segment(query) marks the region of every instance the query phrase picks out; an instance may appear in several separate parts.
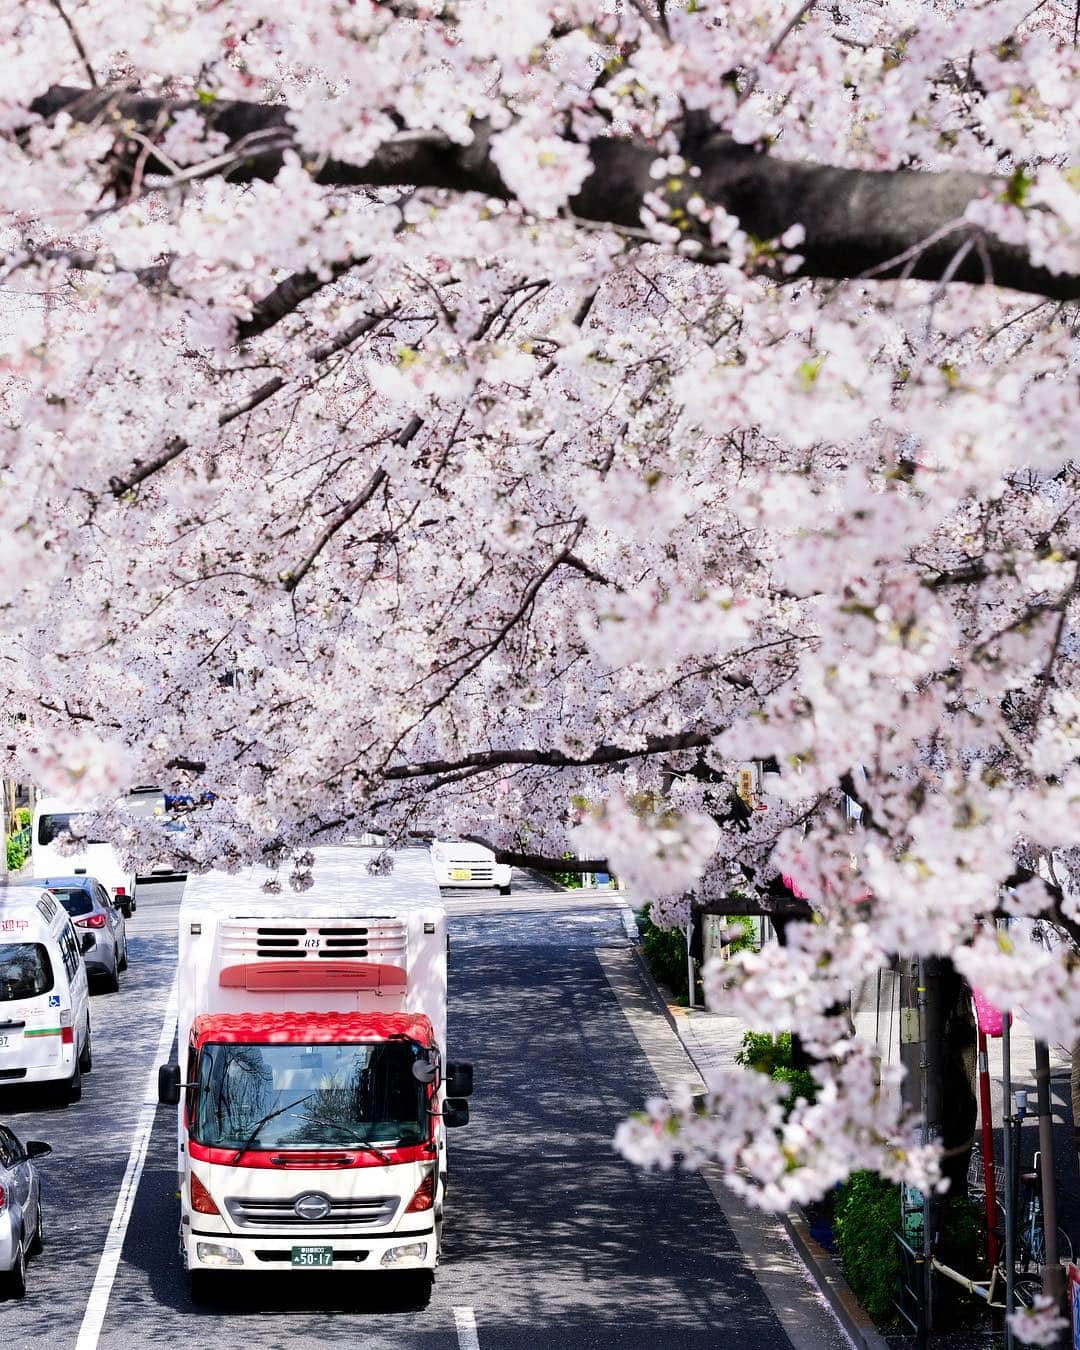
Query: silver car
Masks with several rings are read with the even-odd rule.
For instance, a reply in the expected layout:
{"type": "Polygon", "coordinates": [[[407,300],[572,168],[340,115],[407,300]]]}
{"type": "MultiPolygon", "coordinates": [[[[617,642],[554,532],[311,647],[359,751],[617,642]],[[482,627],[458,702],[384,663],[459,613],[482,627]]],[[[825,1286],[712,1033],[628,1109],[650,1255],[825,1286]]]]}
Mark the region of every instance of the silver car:
{"type": "Polygon", "coordinates": [[[119,974],[128,968],[128,951],[125,916],[104,886],[92,876],[75,875],[22,879],[14,884],[48,891],[59,901],[69,915],[81,943],[88,934],[93,942],[82,947],[88,977],[98,979],[107,991],[116,991],[119,987],[119,974]]]}
{"type": "Polygon", "coordinates": [[[28,1257],[42,1251],[45,1233],[42,1209],[40,1178],[33,1159],[52,1153],[50,1145],[40,1141],[28,1141],[25,1148],[9,1128],[0,1124],[0,1279],[7,1297],[22,1298],[26,1291],[26,1262],[28,1257]]]}

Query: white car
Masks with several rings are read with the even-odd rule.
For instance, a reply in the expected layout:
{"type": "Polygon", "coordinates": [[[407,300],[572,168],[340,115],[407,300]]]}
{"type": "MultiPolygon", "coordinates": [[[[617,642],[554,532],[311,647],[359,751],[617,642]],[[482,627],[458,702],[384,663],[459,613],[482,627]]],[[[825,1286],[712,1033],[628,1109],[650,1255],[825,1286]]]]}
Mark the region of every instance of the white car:
{"type": "Polygon", "coordinates": [[[22,1298],[26,1291],[26,1257],[40,1252],[44,1245],[44,1229],[39,1175],[32,1159],[51,1153],[51,1146],[41,1141],[28,1141],[25,1148],[10,1128],[0,1125],[0,1274],[8,1297],[22,1298]]]}
{"type": "Polygon", "coordinates": [[[473,842],[435,840],[430,848],[437,882],[441,887],[458,888],[497,888],[502,895],[510,895],[512,870],[509,865],[497,863],[494,852],[485,846],[473,842]]]}

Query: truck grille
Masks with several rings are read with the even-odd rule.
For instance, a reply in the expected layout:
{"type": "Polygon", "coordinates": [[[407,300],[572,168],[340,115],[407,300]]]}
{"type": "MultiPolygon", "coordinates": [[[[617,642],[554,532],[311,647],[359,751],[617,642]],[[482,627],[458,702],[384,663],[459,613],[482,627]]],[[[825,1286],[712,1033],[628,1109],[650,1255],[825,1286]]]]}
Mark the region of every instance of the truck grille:
{"type": "Polygon", "coordinates": [[[292,1227],[314,1232],[329,1228],[338,1229],[344,1227],[380,1227],[390,1223],[396,1211],[400,1197],[396,1196],[377,1197],[352,1197],[345,1199],[329,1199],[330,1211],[324,1219],[315,1221],[298,1216],[293,1206],[297,1197],[267,1200],[248,1197],[227,1198],[225,1202],[229,1215],[238,1226],[267,1228],[292,1227]]]}
{"type": "Polygon", "coordinates": [[[261,924],[240,922],[224,923],[221,929],[220,948],[223,959],[229,963],[243,963],[253,959],[286,960],[325,959],[371,961],[405,968],[407,959],[407,929],[405,923],[395,918],[383,917],[337,922],[315,920],[306,927],[286,920],[261,924]]]}

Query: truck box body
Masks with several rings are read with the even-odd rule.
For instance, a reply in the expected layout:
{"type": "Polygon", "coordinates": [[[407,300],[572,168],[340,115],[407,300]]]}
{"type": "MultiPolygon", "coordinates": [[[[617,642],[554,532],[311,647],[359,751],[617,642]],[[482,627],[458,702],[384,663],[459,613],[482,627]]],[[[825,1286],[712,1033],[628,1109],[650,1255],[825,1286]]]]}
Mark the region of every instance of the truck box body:
{"type": "Polygon", "coordinates": [[[391,872],[368,871],[381,850],[344,844],[315,851],[314,886],[305,892],[266,893],[267,869],[189,876],[179,916],[178,1025],[179,1067],[185,1088],[178,1107],[182,1250],[189,1270],[315,1267],[346,1269],[432,1269],[437,1263],[445,1178],[446,923],[428,853],[418,848],[394,852],[391,872]]]}

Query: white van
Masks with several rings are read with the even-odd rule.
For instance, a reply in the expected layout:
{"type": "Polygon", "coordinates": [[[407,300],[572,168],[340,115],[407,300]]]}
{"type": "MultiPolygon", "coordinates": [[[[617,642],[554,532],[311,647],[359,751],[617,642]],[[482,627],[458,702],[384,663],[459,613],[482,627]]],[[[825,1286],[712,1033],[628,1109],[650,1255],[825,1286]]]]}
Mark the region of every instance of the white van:
{"type": "Polygon", "coordinates": [[[34,878],[51,878],[84,875],[91,875],[109,890],[117,905],[128,918],[135,907],[135,873],[125,869],[112,845],[104,840],[86,839],[77,853],[62,854],[57,846],[58,841],[86,811],[86,807],[61,798],[41,798],[35,806],[32,821],[31,868],[34,878]]]}
{"type": "Polygon", "coordinates": [[[64,907],[47,892],[0,886],[0,1084],[54,1082],[66,1100],[77,1101],[81,1096],[81,1075],[91,1069],[91,1019],[87,976],[79,941],[64,907]]]}

